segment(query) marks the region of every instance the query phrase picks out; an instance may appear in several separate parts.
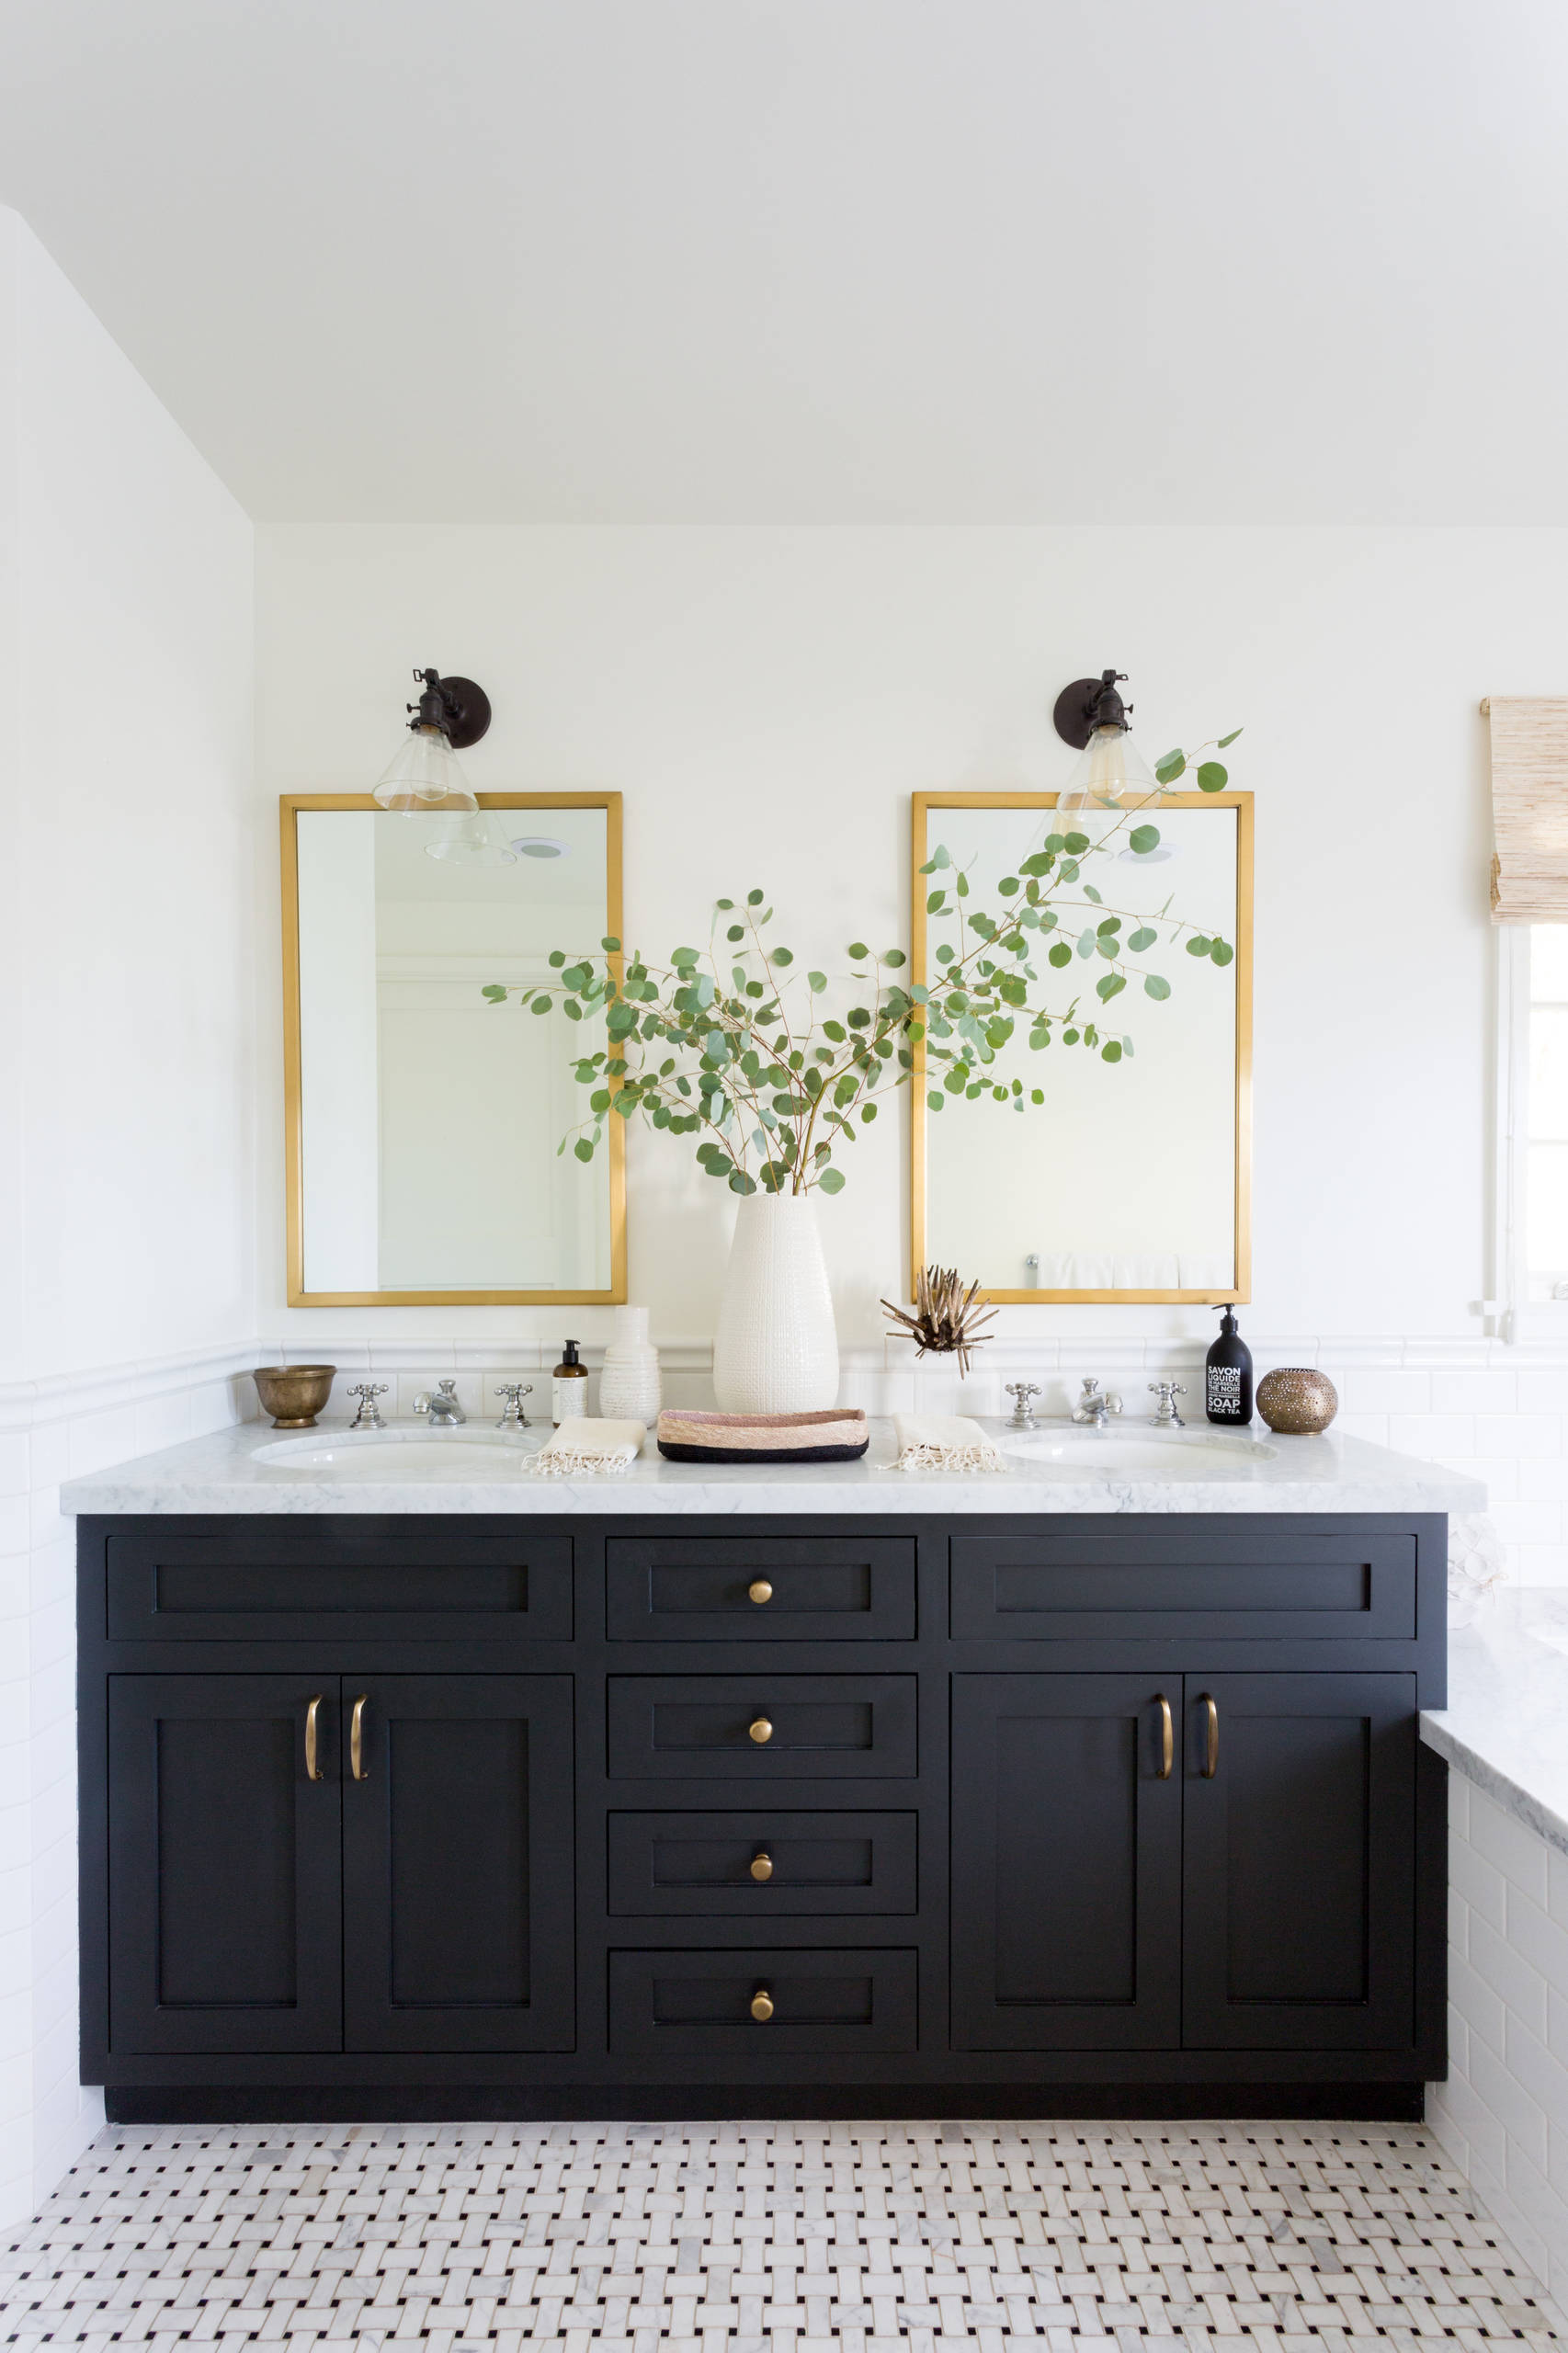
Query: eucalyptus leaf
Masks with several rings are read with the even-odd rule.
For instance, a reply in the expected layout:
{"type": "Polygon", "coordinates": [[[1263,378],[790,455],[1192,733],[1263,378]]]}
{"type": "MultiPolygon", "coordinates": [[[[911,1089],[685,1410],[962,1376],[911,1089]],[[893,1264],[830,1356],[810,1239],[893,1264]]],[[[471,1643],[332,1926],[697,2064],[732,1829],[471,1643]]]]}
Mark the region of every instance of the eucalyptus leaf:
{"type": "Polygon", "coordinates": [[[1197,771],[1197,779],[1199,789],[1206,793],[1216,793],[1223,790],[1228,783],[1228,770],[1219,762],[1210,761],[1200,764],[1197,771]]]}
{"type": "Polygon", "coordinates": [[[1149,973],[1144,976],[1144,990],[1147,996],[1155,1001],[1163,1001],[1169,998],[1171,992],[1170,983],[1162,974],[1149,973]]]}

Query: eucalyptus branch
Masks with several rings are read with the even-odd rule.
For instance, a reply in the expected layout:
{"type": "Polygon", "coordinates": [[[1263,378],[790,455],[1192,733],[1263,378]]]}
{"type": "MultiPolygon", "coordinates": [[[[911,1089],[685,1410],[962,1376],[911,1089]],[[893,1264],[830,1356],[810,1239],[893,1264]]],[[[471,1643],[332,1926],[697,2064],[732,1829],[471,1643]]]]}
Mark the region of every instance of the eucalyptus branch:
{"type": "MultiPolygon", "coordinates": [[[[1051,812],[1042,844],[994,884],[998,913],[978,905],[972,874],[939,845],[926,865],[928,925],[956,921],[959,946],[941,941],[926,983],[903,983],[904,950],[849,944],[849,1003],[840,1015],[825,971],[799,972],[792,949],[764,938],[773,915],[761,890],[716,904],[706,951],[676,947],[665,965],[632,952],[618,975],[622,943],[607,938],[594,953],[551,952],[551,980],[516,989],[493,983],[484,998],[590,1025],[573,1069],[589,1093],[587,1116],[562,1139],[579,1161],[592,1161],[612,1116],[696,1137],[699,1164],[737,1193],[838,1191],[846,1180],[836,1159],[878,1116],[877,1094],[930,1078],[929,1108],[988,1094],[1017,1110],[1045,1105],[1045,1091],[996,1066],[1016,1044],[1081,1046],[1113,1065],[1133,1051],[1133,1039],[1100,1028],[1109,1005],[1140,975],[1150,1000],[1170,996],[1170,979],[1140,961],[1161,941],[1216,968],[1233,961],[1232,943],[1164,907],[1155,918],[1106,902],[1084,871],[1091,860],[1111,856],[1124,831],[1135,858],[1153,852],[1161,835],[1143,813],[1106,804],[1116,820],[1094,837],[1073,824],[1074,813],[1051,812]],[[1085,985],[1075,986],[1064,1006],[1044,1001],[1046,982],[1079,962],[1093,983],[1092,1015],[1082,1012],[1085,985]]],[[[1200,791],[1223,790],[1225,768],[1193,755],[1200,791]]],[[[1155,775],[1166,789],[1191,763],[1178,751],[1158,762],[1155,775]]]]}

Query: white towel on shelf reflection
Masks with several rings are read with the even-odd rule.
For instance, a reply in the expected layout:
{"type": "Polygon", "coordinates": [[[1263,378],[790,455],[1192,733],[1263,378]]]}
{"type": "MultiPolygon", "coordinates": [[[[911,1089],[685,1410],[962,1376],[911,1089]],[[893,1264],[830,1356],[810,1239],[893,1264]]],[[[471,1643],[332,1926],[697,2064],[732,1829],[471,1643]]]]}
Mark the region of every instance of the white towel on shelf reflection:
{"type": "Polygon", "coordinates": [[[1046,1290],[1080,1290],[1095,1291],[1115,1290],[1217,1290],[1233,1287],[1233,1259],[1203,1253],[1105,1253],[1068,1251],[1040,1254],[1038,1287],[1046,1290]]]}

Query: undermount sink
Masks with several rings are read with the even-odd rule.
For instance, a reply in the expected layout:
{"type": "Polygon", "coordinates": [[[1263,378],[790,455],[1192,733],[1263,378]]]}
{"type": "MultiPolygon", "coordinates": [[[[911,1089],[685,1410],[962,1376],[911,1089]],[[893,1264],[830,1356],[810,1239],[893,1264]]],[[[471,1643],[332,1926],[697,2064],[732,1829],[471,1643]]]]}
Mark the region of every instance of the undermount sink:
{"type": "Polygon", "coordinates": [[[1102,1429],[1066,1423],[1044,1426],[1032,1433],[1004,1431],[999,1440],[1004,1450],[1037,1468],[1090,1476],[1125,1473],[1199,1474],[1239,1470],[1278,1459],[1278,1448],[1248,1437],[1206,1430],[1108,1427],[1102,1429]]]}
{"type": "Polygon", "coordinates": [[[276,1441],[256,1449],[252,1460],[273,1468],[301,1471],[328,1470],[335,1473],[384,1479],[504,1476],[519,1469],[536,1454],[545,1434],[542,1429],[523,1434],[460,1426],[450,1429],[427,1427],[315,1433],[276,1441]]]}

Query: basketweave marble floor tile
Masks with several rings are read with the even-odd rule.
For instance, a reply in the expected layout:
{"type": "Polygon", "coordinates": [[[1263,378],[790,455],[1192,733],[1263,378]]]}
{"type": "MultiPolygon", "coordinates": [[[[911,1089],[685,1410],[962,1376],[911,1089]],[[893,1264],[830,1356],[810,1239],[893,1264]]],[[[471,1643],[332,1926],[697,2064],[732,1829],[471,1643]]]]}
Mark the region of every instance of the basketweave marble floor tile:
{"type": "Polygon", "coordinates": [[[1439,2341],[1476,2353],[1503,2341],[1554,2346],[1551,2307],[1422,2127],[1243,2122],[1198,2125],[949,2122],[109,2128],[85,2153],[37,2221],[0,2255],[0,2308],[6,2342],[24,2347],[282,2347],[502,2353],[547,2343],[571,2353],[795,2353],[822,2343],[853,2353],[932,2353],[949,2344],[991,2353],[1021,2337],[1058,2353],[1427,2353],[1439,2341]]]}

